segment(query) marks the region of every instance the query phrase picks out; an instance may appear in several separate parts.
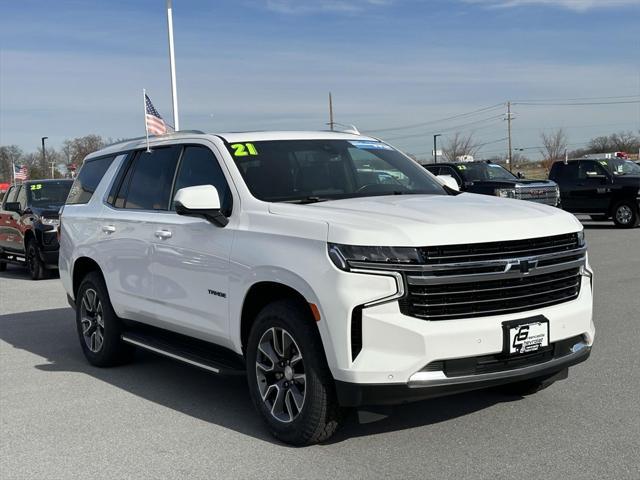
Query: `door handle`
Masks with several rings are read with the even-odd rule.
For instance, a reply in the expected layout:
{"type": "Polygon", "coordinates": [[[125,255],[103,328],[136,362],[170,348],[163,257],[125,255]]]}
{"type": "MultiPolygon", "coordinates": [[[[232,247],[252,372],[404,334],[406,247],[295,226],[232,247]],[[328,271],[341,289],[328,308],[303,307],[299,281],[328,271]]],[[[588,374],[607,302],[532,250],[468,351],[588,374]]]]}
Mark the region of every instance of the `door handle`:
{"type": "Polygon", "coordinates": [[[159,230],[155,232],[155,236],[160,239],[167,239],[172,237],[172,232],[167,230],[159,230]]]}
{"type": "Polygon", "coordinates": [[[103,225],[102,227],[102,231],[105,233],[110,234],[115,232],[116,230],[115,226],[111,225],[103,225]]]}

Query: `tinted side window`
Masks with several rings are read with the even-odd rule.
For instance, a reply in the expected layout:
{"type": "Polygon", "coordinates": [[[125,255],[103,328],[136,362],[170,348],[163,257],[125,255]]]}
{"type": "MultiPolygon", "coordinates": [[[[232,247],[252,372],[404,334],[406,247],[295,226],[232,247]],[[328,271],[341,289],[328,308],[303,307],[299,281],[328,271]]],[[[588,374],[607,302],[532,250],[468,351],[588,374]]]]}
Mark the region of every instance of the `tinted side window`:
{"type": "Polygon", "coordinates": [[[549,175],[549,178],[559,183],[564,184],[575,182],[577,180],[578,174],[577,170],[578,168],[577,162],[571,162],[567,164],[561,163],[555,163],[552,167],[552,169],[549,175]]]}
{"type": "Polygon", "coordinates": [[[606,176],[606,172],[602,166],[597,163],[593,161],[581,161],[579,167],[579,179],[585,179],[590,178],[590,175],[599,175],[606,176]]]}
{"type": "Polygon", "coordinates": [[[192,186],[203,185],[212,185],[217,189],[221,203],[222,211],[226,216],[230,216],[232,208],[232,197],[231,192],[218,161],[211,150],[207,147],[195,146],[186,147],[182,156],[174,188],[173,197],[179,189],[192,186]]]}
{"type": "Polygon", "coordinates": [[[27,205],[27,188],[24,184],[18,191],[17,197],[15,201],[20,203],[21,209],[25,209],[27,205]]]}
{"type": "MultiPolygon", "coordinates": [[[[144,151],[138,152],[133,164],[130,168],[130,179],[126,196],[123,203],[124,208],[131,209],[158,210],[168,210],[171,192],[177,161],[181,149],[178,145],[173,147],[156,148],[149,152],[144,151]]],[[[126,177],[123,187],[128,183],[126,177]]],[[[119,206],[117,198],[115,206],[119,206]]]]}
{"type": "Polygon", "coordinates": [[[4,199],[4,203],[11,202],[15,201],[16,188],[15,186],[11,186],[5,195],[4,199]]]}
{"type": "Polygon", "coordinates": [[[102,178],[114,159],[116,155],[85,161],[79,173],[72,186],[66,204],[86,204],[91,198],[102,178]]]}

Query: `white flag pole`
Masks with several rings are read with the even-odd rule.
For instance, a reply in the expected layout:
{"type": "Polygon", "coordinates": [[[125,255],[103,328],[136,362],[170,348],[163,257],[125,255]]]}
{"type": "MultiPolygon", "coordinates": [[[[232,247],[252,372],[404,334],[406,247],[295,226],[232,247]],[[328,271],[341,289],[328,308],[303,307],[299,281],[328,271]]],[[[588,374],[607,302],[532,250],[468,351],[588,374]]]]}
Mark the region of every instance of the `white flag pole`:
{"type": "Polygon", "coordinates": [[[147,107],[146,102],[146,89],[143,88],[143,109],[145,128],[146,140],[147,148],[147,152],[150,152],[149,141],[149,137],[146,114],[147,107]]]}
{"type": "Polygon", "coordinates": [[[180,130],[179,121],[178,108],[177,89],[176,80],[175,59],[173,29],[172,6],[172,0],[166,0],[167,10],[168,34],[169,49],[171,83],[172,95],[173,119],[175,132],[180,130]]]}

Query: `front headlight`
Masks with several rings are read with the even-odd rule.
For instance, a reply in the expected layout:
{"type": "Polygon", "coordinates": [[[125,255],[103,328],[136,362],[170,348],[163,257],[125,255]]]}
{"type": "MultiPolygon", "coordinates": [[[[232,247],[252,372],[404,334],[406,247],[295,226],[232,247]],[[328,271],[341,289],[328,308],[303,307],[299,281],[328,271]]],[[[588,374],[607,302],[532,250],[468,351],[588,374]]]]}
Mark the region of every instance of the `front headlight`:
{"type": "Polygon", "coordinates": [[[55,218],[48,218],[42,217],[41,219],[41,223],[44,225],[59,226],[60,222],[59,219],[55,218]]]}
{"type": "Polygon", "coordinates": [[[586,242],[584,230],[580,230],[582,231],[577,232],[577,238],[578,246],[580,247],[584,247],[586,244],[586,242]]]}
{"type": "Polygon", "coordinates": [[[495,189],[495,195],[502,198],[516,198],[516,190],[511,188],[498,188],[500,189],[495,189]]]}
{"type": "Polygon", "coordinates": [[[328,252],[329,256],[336,267],[342,270],[348,271],[351,262],[371,263],[372,268],[377,264],[416,264],[421,263],[422,258],[418,248],[408,247],[361,246],[334,244],[328,243],[328,252]]]}

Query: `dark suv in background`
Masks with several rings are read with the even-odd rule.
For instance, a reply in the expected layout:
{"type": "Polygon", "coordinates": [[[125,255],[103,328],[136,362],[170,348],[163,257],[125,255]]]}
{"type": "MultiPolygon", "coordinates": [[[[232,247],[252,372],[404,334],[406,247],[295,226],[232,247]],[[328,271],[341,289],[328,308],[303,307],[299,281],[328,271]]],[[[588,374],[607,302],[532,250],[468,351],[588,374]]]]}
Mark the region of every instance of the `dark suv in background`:
{"type": "Polygon", "coordinates": [[[458,184],[460,190],[466,192],[497,196],[505,198],[512,198],[532,201],[553,206],[559,206],[559,191],[556,183],[546,180],[528,180],[515,175],[499,165],[490,161],[475,161],[471,162],[457,162],[430,164],[422,165],[434,175],[453,177],[458,184]]]}
{"type": "Polygon", "coordinates": [[[59,208],[65,204],[73,180],[62,180],[37,180],[11,185],[0,206],[0,271],[5,271],[7,262],[26,265],[33,279],[36,280],[49,277],[51,270],[58,268],[58,253],[59,247],[57,235],[59,226],[59,208]]]}
{"type": "Polygon", "coordinates": [[[571,160],[566,162],[561,161],[554,163],[548,177],[558,183],[560,187],[562,208],[572,213],[589,215],[595,220],[605,220],[612,218],[617,227],[626,228],[632,228],[640,224],[640,166],[631,161],[619,158],[603,159],[602,160],[586,159],[571,160]]]}

